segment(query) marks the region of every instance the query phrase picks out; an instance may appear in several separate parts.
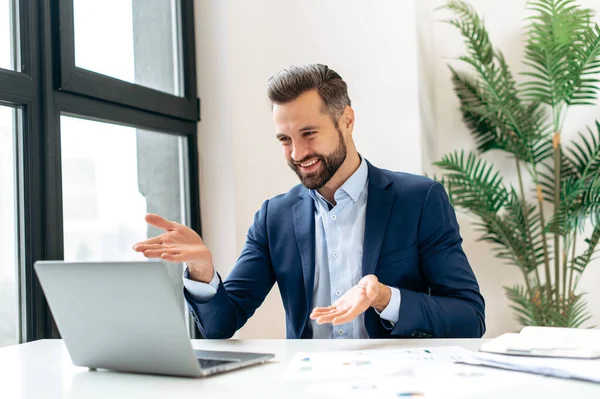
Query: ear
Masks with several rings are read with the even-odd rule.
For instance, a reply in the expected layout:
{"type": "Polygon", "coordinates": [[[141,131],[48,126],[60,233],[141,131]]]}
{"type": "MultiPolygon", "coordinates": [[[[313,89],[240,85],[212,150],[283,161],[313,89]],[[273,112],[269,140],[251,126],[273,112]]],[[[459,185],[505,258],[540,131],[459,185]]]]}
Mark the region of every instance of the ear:
{"type": "Polygon", "coordinates": [[[349,106],[346,106],[343,113],[342,114],[339,119],[339,125],[343,132],[347,134],[351,134],[353,130],[355,118],[354,114],[354,110],[349,106]]]}

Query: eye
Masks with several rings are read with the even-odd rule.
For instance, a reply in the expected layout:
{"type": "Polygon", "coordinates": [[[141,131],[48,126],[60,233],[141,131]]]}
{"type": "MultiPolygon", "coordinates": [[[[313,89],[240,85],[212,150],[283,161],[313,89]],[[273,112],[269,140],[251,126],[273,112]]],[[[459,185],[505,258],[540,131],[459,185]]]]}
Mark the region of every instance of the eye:
{"type": "Polygon", "coordinates": [[[316,135],[316,131],[308,131],[303,133],[303,137],[310,137],[314,135],[315,133],[316,135]]]}
{"type": "Polygon", "coordinates": [[[289,142],[290,140],[290,138],[286,136],[282,136],[277,139],[283,144],[285,144],[289,142]]]}

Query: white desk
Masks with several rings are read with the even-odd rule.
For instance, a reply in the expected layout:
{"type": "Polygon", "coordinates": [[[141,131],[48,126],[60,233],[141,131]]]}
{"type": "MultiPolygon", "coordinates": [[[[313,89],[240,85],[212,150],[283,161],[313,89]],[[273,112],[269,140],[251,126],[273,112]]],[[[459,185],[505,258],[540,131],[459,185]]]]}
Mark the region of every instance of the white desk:
{"type": "MultiPolygon", "coordinates": [[[[91,372],[86,369],[73,366],[62,340],[44,340],[0,349],[0,399],[23,398],[39,399],[68,398],[141,398],[145,399],[162,398],[234,398],[238,399],[269,398],[306,398],[306,382],[285,382],[283,377],[289,362],[297,352],[338,350],[395,349],[414,346],[436,346],[459,345],[475,351],[482,340],[298,340],[294,341],[278,340],[230,340],[224,341],[202,340],[194,341],[194,347],[201,349],[224,350],[240,350],[276,353],[277,357],[269,363],[201,379],[193,379],[127,374],[104,371],[91,372]]],[[[583,382],[557,379],[531,375],[524,383],[483,395],[485,399],[506,398],[516,399],[523,398],[533,399],[540,398],[600,398],[600,385],[583,382]]],[[[512,376],[512,372],[506,372],[507,378],[512,376]]]]}

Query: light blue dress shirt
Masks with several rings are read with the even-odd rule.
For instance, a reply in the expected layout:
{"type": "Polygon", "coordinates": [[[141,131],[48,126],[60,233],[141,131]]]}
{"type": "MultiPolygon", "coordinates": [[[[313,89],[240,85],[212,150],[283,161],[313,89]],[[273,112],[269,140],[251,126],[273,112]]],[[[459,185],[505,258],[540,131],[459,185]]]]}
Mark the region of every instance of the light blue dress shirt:
{"type": "MultiPolygon", "coordinates": [[[[315,275],[313,291],[313,307],[328,307],[359,282],[362,277],[362,258],[368,190],[368,167],[363,157],[359,167],[334,194],[335,206],[329,203],[316,190],[310,190],[310,194],[315,203],[314,213],[315,221],[315,275]]],[[[364,313],[351,322],[336,326],[328,323],[319,325],[314,320],[310,320],[314,339],[337,338],[369,338],[364,323],[364,313]]],[[[209,284],[189,280],[187,268],[184,274],[184,285],[188,292],[201,301],[207,302],[215,295],[218,288],[219,278],[216,272],[209,284]]],[[[380,314],[385,327],[391,328],[397,322],[401,299],[398,288],[391,287],[391,298],[389,304],[380,314]]]]}

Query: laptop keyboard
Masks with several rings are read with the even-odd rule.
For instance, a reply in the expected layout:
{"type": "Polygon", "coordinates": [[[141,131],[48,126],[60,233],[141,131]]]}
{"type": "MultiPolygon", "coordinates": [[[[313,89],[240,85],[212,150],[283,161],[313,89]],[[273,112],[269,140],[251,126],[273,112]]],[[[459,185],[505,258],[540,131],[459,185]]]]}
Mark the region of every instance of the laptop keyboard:
{"type": "Polygon", "coordinates": [[[236,360],[220,360],[204,358],[199,358],[198,361],[200,365],[201,368],[209,368],[229,363],[234,363],[238,361],[236,360]]]}

